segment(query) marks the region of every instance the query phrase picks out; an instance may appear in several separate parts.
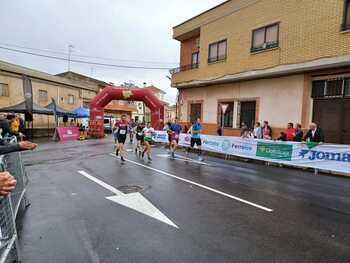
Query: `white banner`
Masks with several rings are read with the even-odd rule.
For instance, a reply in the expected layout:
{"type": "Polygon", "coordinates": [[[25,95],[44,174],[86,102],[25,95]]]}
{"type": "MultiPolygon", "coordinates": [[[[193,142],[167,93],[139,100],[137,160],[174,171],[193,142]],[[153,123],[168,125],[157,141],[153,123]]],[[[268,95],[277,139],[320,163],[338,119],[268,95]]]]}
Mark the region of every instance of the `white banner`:
{"type": "MultiPolygon", "coordinates": [[[[319,144],[319,145],[310,143],[310,144],[294,142],[285,142],[265,140],[249,139],[244,139],[239,137],[223,136],[201,135],[202,145],[202,150],[248,158],[262,160],[296,166],[306,167],[350,174],[350,145],[319,144]]],[[[181,134],[180,137],[179,145],[186,147],[190,147],[191,135],[189,134],[181,134]]]]}
{"type": "Polygon", "coordinates": [[[155,131],[155,132],[152,137],[153,141],[156,142],[162,143],[166,143],[170,142],[168,140],[168,133],[165,131],[155,131]]]}

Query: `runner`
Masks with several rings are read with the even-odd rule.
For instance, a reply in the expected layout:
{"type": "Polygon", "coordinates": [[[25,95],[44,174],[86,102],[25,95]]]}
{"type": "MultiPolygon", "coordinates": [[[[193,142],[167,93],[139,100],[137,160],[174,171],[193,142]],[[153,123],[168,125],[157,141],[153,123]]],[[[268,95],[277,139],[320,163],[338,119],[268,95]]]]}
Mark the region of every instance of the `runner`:
{"type": "Polygon", "coordinates": [[[144,137],[144,142],[145,148],[143,152],[142,153],[142,159],[144,156],[146,152],[148,159],[149,162],[153,161],[152,160],[151,155],[151,151],[152,135],[154,134],[155,130],[151,127],[151,123],[149,122],[148,122],[146,127],[143,129],[144,137]]]}
{"type": "Polygon", "coordinates": [[[119,120],[116,120],[113,126],[112,130],[115,144],[116,155],[118,155],[118,142],[117,138],[118,134],[118,124],[119,120]]]}
{"type": "Polygon", "coordinates": [[[198,159],[199,161],[203,161],[202,154],[201,145],[201,141],[200,134],[202,130],[202,126],[200,123],[200,118],[198,118],[193,124],[188,132],[189,133],[191,133],[191,143],[190,141],[191,147],[187,149],[187,152],[188,154],[191,149],[194,149],[194,145],[197,145],[198,149],[198,159]]]}
{"type": "Polygon", "coordinates": [[[182,130],[182,126],[179,124],[178,123],[178,119],[175,119],[174,123],[170,126],[171,134],[171,143],[170,147],[171,157],[174,158],[175,158],[175,153],[179,140],[180,134],[182,130]]]}
{"type": "Polygon", "coordinates": [[[138,123],[136,127],[136,137],[137,143],[135,149],[135,154],[138,154],[140,158],[143,151],[144,137],[143,129],[145,128],[145,127],[143,123],[138,123]]]}
{"type": "Polygon", "coordinates": [[[122,115],[121,119],[117,124],[118,129],[117,133],[117,137],[118,147],[117,145],[116,155],[118,156],[119,152],[121,157],[122,162],[125,162],[124,156],[125,152],[124,145],[126,140],[128,128],[128,122],[126,118],[126,115],[122,115]]]}
{"type": "Polygon", "coordinates": [[[171,132],[172,134],[171,125],[172,125],[170,121],[169,122],[168,121],[164,127],[163,126],[163,131],[166,131],[168,136],[168,145],[164,145],[166,146],[163,148],[168,148],[168,153],[171,154],[171,147],[172,141],[171,132]]]}
{"type": "Polygon", "coordinates": [[[128,130],[130,139],[130,143],[133,144],[133,141],[135,132],[135,128],[137,124],[136,123],[132,118],[131,121],[129,123],[128,130]]]}

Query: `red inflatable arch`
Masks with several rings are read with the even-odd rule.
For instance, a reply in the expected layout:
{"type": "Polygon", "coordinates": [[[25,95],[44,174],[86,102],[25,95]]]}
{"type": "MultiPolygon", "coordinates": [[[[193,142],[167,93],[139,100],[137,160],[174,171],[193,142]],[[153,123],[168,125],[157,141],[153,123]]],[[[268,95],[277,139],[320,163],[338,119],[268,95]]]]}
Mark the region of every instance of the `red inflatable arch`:
{"type": "Polygon", "coordinates": [[[160,121],[164,119],[164,103],[159,100],[153,93],[151,89],[145,88],[129,88],[113,86],[107,86],[101,91],[91,100],[90,105],[89,136],[96,138],[104,138],[104,108],[111,100],[143,101],[146,105],[151,111],[151,120],[152,126],[156,129],[161,128],[162,122],[160,121]]]}

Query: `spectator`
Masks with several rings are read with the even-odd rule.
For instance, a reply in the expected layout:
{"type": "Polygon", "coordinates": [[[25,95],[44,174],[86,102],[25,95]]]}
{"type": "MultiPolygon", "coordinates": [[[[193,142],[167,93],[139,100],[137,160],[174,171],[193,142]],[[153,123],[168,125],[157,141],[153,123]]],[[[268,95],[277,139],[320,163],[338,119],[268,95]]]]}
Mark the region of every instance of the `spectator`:
{"type": "Polygon", "coordinates": [[[25,122],[23,118],[18,114],[16,115],[19,121],[19,132],[24,133],[25,131],[25,122]]]}
{"type": "Polygon", "coordinates": [[[10,121],[10,129],[12,134],[17,135],[19,134],[20,121],[19,120],[16,116],[13,116],[10,121]]]}
{"type": "Polygon", "coordinates": [[[307,133],[304,138],[304,141],[310,142],[323,143],[324,141],[324,134],[321,128],[318,127],[316,123],[311,123],[309,127],[309,129],[307,133]]]}
{"type": "Polygon", "coordinates": [[[249,132],[249,128],[248,127],[245,123],[246,122],[242,122],[241,125],[241,133],[240,134],[242,138],[243,136],[243,135],[248,133],[249,132]]]}
{"type": "Polygon", "coordinates": [[[261,125],[260,122],[256,122],[255,124],[254,133],[253,131],[254,137],[254,138],[258,139],[262,139],[263,138],[261,125]]]}
{"type": "Polygon", "coordinates": [[[0,117],[0,127],[2,130],[2,134],[1,134],[3,137],[7,135],[7,134],[11,134],[9,121],[6,116],[5,114],[1,114],[0,117]]]}
{"type": "Polygon", "coordinates": [[[264,121],[264,125],[262,129],[262,131],[263,139],[270,140],[272,139],[272,129],[269,125],[268,121],[264,121]]]}
{"type": "Polygon", "coordinates": [[[287,134],[284,132],[280,132],[280,137],[276,140],[281,141],[287,141],[287,134]]]}
{"type": "Polygon", "coordinates": [[[222,128],[220,127],[218,127],[217,131],[217,135],[220,136],[222,136],[222,128]]]}
{"type": "Polygon", "coordinates": [[[294,141],[299,142],[301,142],[303,138],[303,133],[301,124],[296,124],[295,134],[294,139],[294,141]]]}
{"type": "Polygon", "coordinates": [[[295,136],[295,132],[294,125],[293,123],[288,123],[286,131],[285,130],[287,141],[293,141],[295,136]]]}
{"type": "Polygon", "coordinates": [[[28,150],[32,150],[36,148],[37,146],[37,145],[33,143],[28,141],[24,141],[20,142],[17,144],[5,144],[4,140],[1,140],[0,143],[0,155],[1,155],[13,152],[28,150]]]}
{"type": "Polygon", "coordinates": [[[15,179],[10,173],[6,172],[0,172],[0,195],[3,196],[7,195],[12,191],[14,190],[16,185],[16,181],[15,179]]]}

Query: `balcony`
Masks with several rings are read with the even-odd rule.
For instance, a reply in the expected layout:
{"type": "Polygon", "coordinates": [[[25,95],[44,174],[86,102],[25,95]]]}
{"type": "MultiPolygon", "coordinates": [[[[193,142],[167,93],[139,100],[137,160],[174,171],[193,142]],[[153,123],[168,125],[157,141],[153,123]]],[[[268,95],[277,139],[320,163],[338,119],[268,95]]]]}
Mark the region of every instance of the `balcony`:
{"type": "Polygon", "coordinates": [[[186,71],[199,68],[199,63],[192,63],[194,64],[184,65],[170,70],[170,74],[173,74],[186,71]]]}

